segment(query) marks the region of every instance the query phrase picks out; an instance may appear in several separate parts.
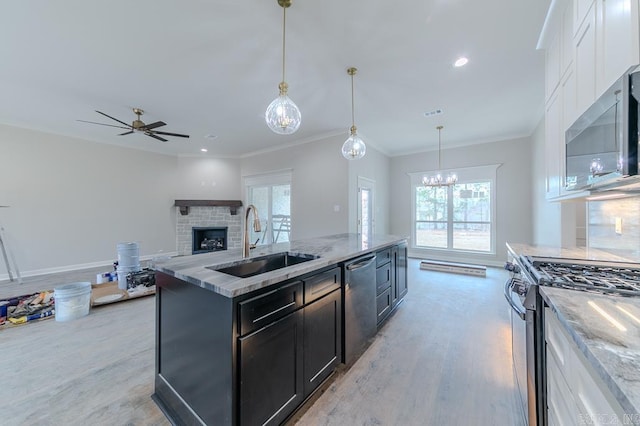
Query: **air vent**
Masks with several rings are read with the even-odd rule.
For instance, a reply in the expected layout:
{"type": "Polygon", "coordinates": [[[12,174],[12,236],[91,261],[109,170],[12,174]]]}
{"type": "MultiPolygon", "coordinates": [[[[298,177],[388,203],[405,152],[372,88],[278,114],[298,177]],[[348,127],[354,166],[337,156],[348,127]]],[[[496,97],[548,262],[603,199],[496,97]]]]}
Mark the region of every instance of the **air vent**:
{"type": "Polygon", "coordinates": [[[425,117],[430,117],[439,115],[443,114],[443,110],[441,109],[435,109],[435,110],[423,113],[425,117]]]}

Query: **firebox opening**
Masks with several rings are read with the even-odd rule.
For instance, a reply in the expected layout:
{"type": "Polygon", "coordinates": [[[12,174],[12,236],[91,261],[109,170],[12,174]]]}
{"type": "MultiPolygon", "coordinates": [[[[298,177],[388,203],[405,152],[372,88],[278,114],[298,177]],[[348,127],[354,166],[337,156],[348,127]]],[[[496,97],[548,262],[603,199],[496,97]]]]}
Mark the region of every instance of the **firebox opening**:
{"type": "Polygon", "coordinates": [[[227,250],[227,233],[228,227],[192,227],[192,254],[204,253],[209,252],[223,250],[227,250]]]}

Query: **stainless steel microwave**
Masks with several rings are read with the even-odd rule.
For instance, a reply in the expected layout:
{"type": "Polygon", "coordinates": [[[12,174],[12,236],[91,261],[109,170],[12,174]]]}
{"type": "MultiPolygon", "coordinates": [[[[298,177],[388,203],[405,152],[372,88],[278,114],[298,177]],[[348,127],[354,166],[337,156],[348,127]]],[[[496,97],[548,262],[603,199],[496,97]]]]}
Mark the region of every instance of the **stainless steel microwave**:
{"type": "Polygon", "coordinates": [[[627,72],[619,79],[585,112],[577,120],[565,133],[566,154],[565,185],[567,190],[584,190],[610,186],[623,181],[627,177],[638,175],[638,101],[640,97],[640,71],[635,67],[633,71],[627,72]]]}

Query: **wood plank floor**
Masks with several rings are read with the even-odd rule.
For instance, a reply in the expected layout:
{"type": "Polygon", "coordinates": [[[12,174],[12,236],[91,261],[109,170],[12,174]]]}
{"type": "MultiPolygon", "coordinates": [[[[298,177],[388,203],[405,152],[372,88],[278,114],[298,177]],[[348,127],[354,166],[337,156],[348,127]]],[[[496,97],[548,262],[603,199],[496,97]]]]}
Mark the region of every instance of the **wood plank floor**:
{"type": "MultiPolygon", "coordinates": [[[[290,424],[309,425],[520,425],[516,406],[512,374],[508,309],[500,290],[507,273],[498,269],[488,268],[486,278],[419,270],[419,260],[409,261],[409,294],[395,315],[389,320],[365,354],[349,370],[337,373],[321,394],[291,420],[290,424]]],[[[170,424],[149,397],[153,393],[155,297],[151,296],[93,309],[88,317],[64,323],[51,319],[18,327],[0,328],[0,412],[2,425],[166,425],[170,424]]],[[[62,283],[95,278],[98,268],[82,274],[78,272],[38,278],[43,283],[62,283]]],[[[1,282],[0,297],[29,293],[30,291],[7,294],[15,283],[1,282]]]]}

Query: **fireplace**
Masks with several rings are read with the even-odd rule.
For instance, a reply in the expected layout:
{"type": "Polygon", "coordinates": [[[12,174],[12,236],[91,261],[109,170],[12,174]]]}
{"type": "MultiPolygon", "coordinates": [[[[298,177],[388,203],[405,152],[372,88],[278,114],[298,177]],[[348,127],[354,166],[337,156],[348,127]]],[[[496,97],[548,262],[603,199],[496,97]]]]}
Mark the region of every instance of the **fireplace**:
{"type": "Polygon", "coordinates": [[[192,227],[192,254],[204,253],[222,250],[227,250],[227,235],[228,227],[192,227]]]}

